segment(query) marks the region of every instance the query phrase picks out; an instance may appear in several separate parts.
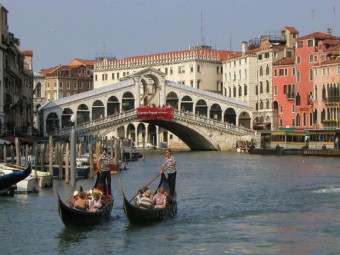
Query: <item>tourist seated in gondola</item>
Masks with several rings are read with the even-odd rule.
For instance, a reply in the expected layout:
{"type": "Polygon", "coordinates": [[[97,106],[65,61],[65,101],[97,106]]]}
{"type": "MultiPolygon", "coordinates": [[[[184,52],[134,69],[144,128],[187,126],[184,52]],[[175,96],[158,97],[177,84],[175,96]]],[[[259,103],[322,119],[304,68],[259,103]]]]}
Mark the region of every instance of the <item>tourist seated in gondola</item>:
{"type": "Polygon", "coordinates": [[[73,194],[73,198],[69,203],[71,208],[74,208],[75,207],[75,203],[78,199],[79,197],[79,193],[76,189],[76,192],[75,190],[73,194]]]}
{"type": "Polygon", "coordinates": [[[139,205],[142,208],[151,209],[149,208],[154,208],[154,204],[152,199],[151,196],[152,193],[150,189],[147,189],[144,193],[141,199],[141,201],[139,205]]]}
{"type": "Polygon", "coordinates": [[[134,201],[136,206],[139,206],[140,202],[141,204],[141,199],[143,195],[143,190],[141,189],[139,189],[136,196],[135,195],[134,201]]]}
{"type": "Polygon", "coordinates": [[[87,208],[87,197],[86,192],[82,191],[79,194],[79,198],[75,201],[74,206],[74,208],[81,210],[86,210],[87,208]]]}
{"type": "Polygon", "coordinates": [[[161,186],[159,189],[158,187],[157,194],[153,196],[153,201],[155,205],[155,208],[165,208],[166,204],[166,197],[164,193],[165,193],[163,188],[161,186]]]}
{"type": "Polygon", "coordinates": [[[93,192],[92,198],[89,202],[89,211],[95,212],[101,209],[102,207],[102,201],[100,193],[95,191],[96,192],[93,192]]]}

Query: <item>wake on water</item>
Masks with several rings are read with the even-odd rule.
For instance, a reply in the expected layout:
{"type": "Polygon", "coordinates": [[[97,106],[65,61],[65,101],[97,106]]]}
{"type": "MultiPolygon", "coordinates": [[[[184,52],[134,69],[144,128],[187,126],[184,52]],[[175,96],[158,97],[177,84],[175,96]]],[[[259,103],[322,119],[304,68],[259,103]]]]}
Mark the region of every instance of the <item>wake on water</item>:
{"type": "Polygon", "coordinates": [[[340,186],[332,186],[328,187],[316,190],[317,191],[312,191],[315,193],[340,193],[340,186]]]}

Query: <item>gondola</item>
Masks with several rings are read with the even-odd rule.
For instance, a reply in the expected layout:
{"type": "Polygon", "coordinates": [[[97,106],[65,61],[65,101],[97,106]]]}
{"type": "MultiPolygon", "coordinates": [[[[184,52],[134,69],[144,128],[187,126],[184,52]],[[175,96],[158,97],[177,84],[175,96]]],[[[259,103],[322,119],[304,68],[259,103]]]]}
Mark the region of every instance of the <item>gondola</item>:
{"type": "MultiPolygon", "coordinates": [[[[70,226],[87,227],[95,226],[104,222],[110,218],[113,205],[114,201],[111,194],[106,196],[104,200],[105,200],[105,204],[103,206],[101,210],[94,212],[72,208],[68,205],[63,202],[58,193],[58,211],[62,221],[66,227],[70,226]]],[[[96,182],[93,189],[97,189],[102,190],[101,186],[99,183],[100,179],[100,175],[98,172],[96,182]]]]}
{"type": "Polygon", "coordinates": [[[5,195],[10,195],[14,194],[14,190],[13,186],[27,177],[31,174],[32,170],[31,164],[30,161],[28,165],[26,168],[19,166],[11,164],[4,164],[0,170],[0,194],[5,195]]]}
{"type": "MultiPolygon", "coordinates": [[[[167,202],[167,206],[164,208],[152,208],[148,209],[144,208],[140,208],[140,207],[135,205],[134,202],[129,202],[125,195],[123,191],[122,191],[124,202],[123,207],[126,215],[128,219],[131,223],[142,224],[147,224],[152,223],[159,222],[167,218],[173,218],[177,212],[177,208],[176,193],[172,198],[168,198],[167,202]]],[[[166,174],[162,174],[160,183],[158,187],[163,187],[166,192],[169,192],[169,186],[168,181],[165,175],[166,174]]]]}

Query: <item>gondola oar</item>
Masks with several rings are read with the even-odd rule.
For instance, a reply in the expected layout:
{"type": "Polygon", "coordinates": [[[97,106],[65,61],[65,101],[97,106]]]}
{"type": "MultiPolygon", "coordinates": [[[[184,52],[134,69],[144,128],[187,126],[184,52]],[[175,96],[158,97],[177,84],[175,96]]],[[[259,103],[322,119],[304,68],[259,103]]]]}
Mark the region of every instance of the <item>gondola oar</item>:
{"type": "MultiPolygon", "coordinates": [[[[153,182],[167,170],[164,171],[160,173],[149,181],[146,185],[143,186],[143,188],[148,186],[153,182]]],[[[135,198],[138,193],[137,191],[136,195],[132,196],[134,197],[130,199],[129,202],[130,202],[135,198]]]]}

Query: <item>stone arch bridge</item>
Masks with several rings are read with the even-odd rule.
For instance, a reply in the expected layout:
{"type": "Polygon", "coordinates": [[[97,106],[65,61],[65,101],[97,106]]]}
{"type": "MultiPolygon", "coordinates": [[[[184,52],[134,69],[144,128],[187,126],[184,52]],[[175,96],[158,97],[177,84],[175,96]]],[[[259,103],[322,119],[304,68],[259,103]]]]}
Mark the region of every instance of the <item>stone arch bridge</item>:
{"type": "Polygon", "coordinates": [[[39,125],[44,135],[55,134],[69,136],[72,124],[71,117],[75,115],[74,122],[77,136],[103,136],[125,138],[129,138],[137,145],[141,143],[151,143],[159,148],[173,144],[174,135],[184,142],[192,150],[230,150],[239,136],[254,135],[252,128],[252,109],[244,102],[217,94],[169,81],[164,79],[165,74],[152,68],[148,68],[125,77],[118,83],[99,88],[89,91],[49,102],[39,108],[39,125]],[[171,119],[144,118],[142,120],[138,118],[137,109],[147,106],[156,109],[172,108],[173,115],[171,119]]]}

